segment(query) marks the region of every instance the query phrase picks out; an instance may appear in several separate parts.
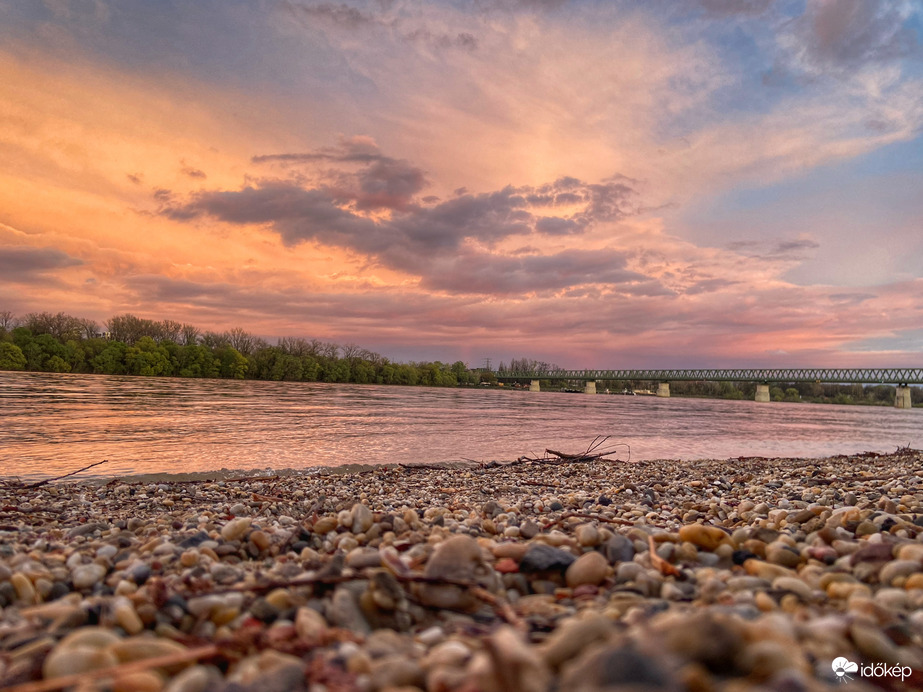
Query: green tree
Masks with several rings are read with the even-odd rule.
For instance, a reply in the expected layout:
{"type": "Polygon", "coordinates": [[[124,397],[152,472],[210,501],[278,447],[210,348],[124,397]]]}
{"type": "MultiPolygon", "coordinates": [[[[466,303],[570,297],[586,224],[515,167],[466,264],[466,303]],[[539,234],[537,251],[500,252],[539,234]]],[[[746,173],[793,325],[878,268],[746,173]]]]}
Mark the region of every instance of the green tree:
{"type": "Polygon", "coordinates": [[[65,373],[71,371],[71,367],[70,364],[58,355],[53,355],[44,362],[44,371],[49,372],[65,373]]]}
{"type": "Polygon", "coordinates": [[[26,359],[20,347],[13,343],[4,341],[0,343],[0,370],[24,370],[26,366],[26,359]]]}
{"type": "Polygon", "coordinates": [[[330,359],[323,369],[323,381],[332,383],[341,382],[348,382],[350,379],[350,366],[348,361],[344,359],[330,359]]]}
{"type": "Polygon", "coordinates": [[[217,378],[220,373],[219,362],[208,348],[199,345],[189,344],[178,348],[176,355],[177,361],[176,373],[181,377],[194,377],[217,378]]]}
{"type": "Polygon", "coordinates": [[[376,382],[376,372],[374,366],[369,362],[365,360],[358,360],[351,369],[351,377],[353,382],[361,384],[367,384],[376,382]]]}
{"type": "Polygon", "coordinates": [[[244,379],[248,371],[248,363],[247,358],[238,351],[229,345],[217,349],[215,353],[220,365],[220,375],[222,378],[235,379],[244,379]]]}
{"type": "Polygon", "coordinates": [[[120,375],[127,374],[128,371],[125,360],[126,351],[128,347],[123,343],[118,341],[108,342],[102,351],[97,355],[93,357],[91,361],[94,372],[100,374],[120,375]]]}
{"type": "Polygon", "coordinates": [[[124,357],[127,370],[129,374],[145,376],[168,376],[172,374],[172,365],[167,350],[162,346],[156,343],[151,336],[142,336],[134,345],[127,348],[124,357]]]}
{"type": "Polygon", "coordinates": [[[293,381],[298,381],[302,379],[304,366],[301,359],[295,356],[283,353],[279,353],[274,360],[270,375],[270,379],[278,381],[282,380],[293,381]]]}

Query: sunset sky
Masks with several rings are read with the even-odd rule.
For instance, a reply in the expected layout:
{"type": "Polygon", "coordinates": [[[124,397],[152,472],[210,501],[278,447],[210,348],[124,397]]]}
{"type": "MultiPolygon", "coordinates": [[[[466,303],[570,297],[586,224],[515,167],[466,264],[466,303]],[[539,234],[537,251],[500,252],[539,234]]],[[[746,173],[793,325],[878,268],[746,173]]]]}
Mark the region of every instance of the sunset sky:
{"type": "Polygon", "coordinates": [[[918,0],[343,0],[0,0],[0,310],[64,312],[101,321],[126,311],[150,319],[175,319],[215,331],[238,326],[266,338],[301,336],[358,344],[397,360],[464,360],[473,366],[525,356],[573,368],[923,365],[923,4],[918,0]]]}

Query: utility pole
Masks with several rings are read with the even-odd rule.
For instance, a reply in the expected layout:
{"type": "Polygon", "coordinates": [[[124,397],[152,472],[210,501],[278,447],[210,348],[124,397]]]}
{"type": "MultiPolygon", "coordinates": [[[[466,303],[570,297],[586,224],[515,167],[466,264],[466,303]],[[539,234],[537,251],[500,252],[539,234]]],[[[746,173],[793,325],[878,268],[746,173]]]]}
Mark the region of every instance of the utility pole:
{"type": "Polygon", "coordinates": [[[491,363],[491,359],[489,358],[485,358],[485,369],[492,372],[491,363]]]}

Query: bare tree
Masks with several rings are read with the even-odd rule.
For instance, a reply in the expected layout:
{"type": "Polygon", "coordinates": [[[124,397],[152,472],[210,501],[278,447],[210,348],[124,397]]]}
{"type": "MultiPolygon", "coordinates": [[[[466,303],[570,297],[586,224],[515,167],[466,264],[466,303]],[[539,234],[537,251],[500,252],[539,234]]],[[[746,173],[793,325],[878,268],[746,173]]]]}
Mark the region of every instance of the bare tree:
{"type": "Polygon", "coordinates": [[[160,323],[162,327],[162,339],[171,341],[175,343],[180,343],[183,326],[182,324],[173,320],[164,320],[160,323]]]}
{"type": "Polygon", "coordinates": [[[206,331],[201,335],[200,340],[201,344],[211,349],[215,349],[230,345],[229,337],[227,332],[217,333],[219,332],[206,331]]]}
{"type": "Polygon", "coordinates": [[[254,350],[255,340],[253,336],[241,328],[236,327],[226,332],[226,334],[229,344],[235,349],[242,354],[247,355],[251,354],[254,350]]]}
{"type": "Polygon", "coordinates": [[[19,321],[16,317],[13,312],[6,310],[4,311],[0,311],[0,329],[10,331],[19,325],[19,321]]]}
{"type": "Polygon", "coordinates": [[[185,323],[181,325],[180,332],[180,336],[182,345],[195,345],[198,341],[200,330],[194,326],[185,323]]]}
{"type": "Polygon", "coordinates": [[[25,325],[34,334],[49,334],[62,341],[80,338],[82,331],[81,320],[61,312],[54,314],[47,312],[26,314],[25,325]]]}
{"type": "Polygon", "coordinates": [[[84,338],[88,339],[96,337],[99,332],[99,326],[96,321],[86,318],[81,318],[79,321],[81,326],[81,330],[84,338]]]}
{"type": "Polygon", "coordinates": [[[293,337],[283,337],[278,340],[278,346],[284,353],[299,357],[312,354],[311,342],[303,338],[293,337]]]}

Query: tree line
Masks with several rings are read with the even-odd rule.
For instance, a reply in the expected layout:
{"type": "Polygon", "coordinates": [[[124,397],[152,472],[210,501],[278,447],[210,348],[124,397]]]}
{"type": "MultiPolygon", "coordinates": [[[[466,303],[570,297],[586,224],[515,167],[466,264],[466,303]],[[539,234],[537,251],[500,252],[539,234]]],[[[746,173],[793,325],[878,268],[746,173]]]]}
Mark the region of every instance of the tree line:
{"type": "Polygon", "coordinates": [[[19,317],[8,311],[0,311],[0,370],[25,370],[43,372],[275,380],[442,386],[478,384],[479,376],[460,361],[450,364],[435,362],[397,363],[354,344],[341,345],[316,339],[285,337],[272,344],[239,328],[221,332],[201,330],[195,326],[170,320],[149,320],[130,314],[118,315],[101,324],[62,313],[32,313],[19,317]]]}

